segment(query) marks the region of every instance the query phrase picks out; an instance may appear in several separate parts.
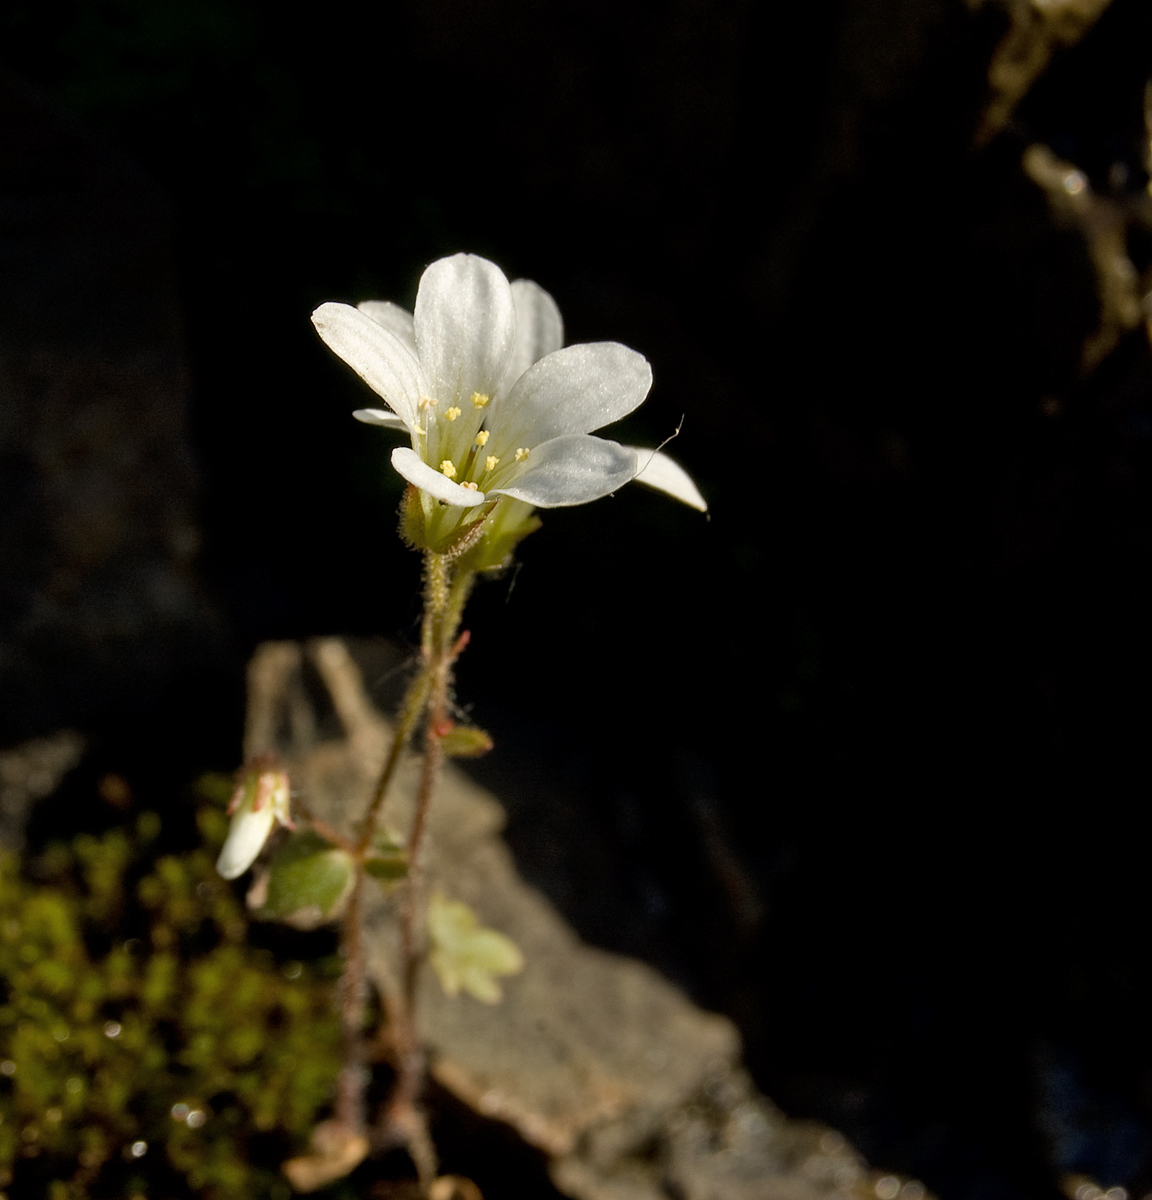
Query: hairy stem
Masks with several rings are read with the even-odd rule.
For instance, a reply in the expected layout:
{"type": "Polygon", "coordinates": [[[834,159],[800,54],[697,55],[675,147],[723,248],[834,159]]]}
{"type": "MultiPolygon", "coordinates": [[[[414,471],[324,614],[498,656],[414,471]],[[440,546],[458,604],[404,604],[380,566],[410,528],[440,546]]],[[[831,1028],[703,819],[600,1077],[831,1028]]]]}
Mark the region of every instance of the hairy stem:
{"type": "Polygon", "coordinates": [[[441,740],[447,728],[454,661],[461,647],[455,639],[474,574],[462,571],[453,578],[448,558],[429,552],[425,564],[425,607],[422,641],[427,683],[424,699],[424,740],[421,772],[408,848],[408,873],[400,903],[401,998],[398,1007],[399,1022],[394,1032],[397,1078],[385,1122],[406,1143],[425,1188],[435,1175],[436,1156],[419,1103],[427,1064],[417,1022],[417,986],[423,951],[424,880],[426,845],[431,809],[444,758],[441,740]]]}
{"type": "Polygon", "coordinates": [[[363,819],[357,846],[358,853],[363,854],[371,843],[382,806],[406,745],[427,701],[429,678],[426,656],[419,672],[411,682],[405,694],[389,753],[382,769],[367,811],[363,819]]]}
{"type": "Polygon", "coordinates": [[[340,1011],[343,1047],[343,1062],[338,1079],[335,1112],[336,1119],[351,1133],[362,1135],[365,1123],[364,1098],[366,1082],[363,1033],[364,1013],[365,969],[360,910],[364,873],[361,863],[357,863],[353,888],[342,922],[342,939],[346,962],[340,984],[340,1011]]]}

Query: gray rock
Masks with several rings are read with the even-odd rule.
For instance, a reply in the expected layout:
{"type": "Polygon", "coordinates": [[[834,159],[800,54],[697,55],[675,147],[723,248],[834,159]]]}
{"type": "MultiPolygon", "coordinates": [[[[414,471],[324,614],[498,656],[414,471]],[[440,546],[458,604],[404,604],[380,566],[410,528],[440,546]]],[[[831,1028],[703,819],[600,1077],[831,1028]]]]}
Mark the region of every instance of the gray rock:
{"type": "MultiPolygon", "coordinates": [[[[504,982],[504,999],[495,1006],[445,994],[426,967],[419,988],[420,1023],[437,1081],[478,1112],[513,1126],[524,1140],[549,1155],[554,1183],[577,1200],[925,1200],[923,1185],[873,1173],[840,1135],[819,1124],[789,1120],[758,1093],[739,1064],[740,1044],[736,1028],[724,1017],[702,1011],[647,965],[584,945],[545,898],[522,881],[500,833],[505,815],[496,799],[453,767],[447,767],[430,821],[429,885],[471,905],[484,924],[513,937],[526,957],[524,972],[504,982]]],[[[307,656],[295,642],[262,645],[250,665],[246,756],[275,751],[289,767],[293,788],[316,815],[346,831],[364,809],[391,739],[391,728],[368,700],[359,669],[342,641],[327,638],[310,643],[307,656]],[[310,700],[302,672],[314,666],[325,686],[343,736],[322,740],[325,717],[310,700]]],[[[397,933],[394,906],[374,887],[365,913],[368,972],[383,993],[396,991],[397,933]]],[[[402,836],[410,820],[419,766],[413,759],[401,768],[384,822],[402,836]]]]}

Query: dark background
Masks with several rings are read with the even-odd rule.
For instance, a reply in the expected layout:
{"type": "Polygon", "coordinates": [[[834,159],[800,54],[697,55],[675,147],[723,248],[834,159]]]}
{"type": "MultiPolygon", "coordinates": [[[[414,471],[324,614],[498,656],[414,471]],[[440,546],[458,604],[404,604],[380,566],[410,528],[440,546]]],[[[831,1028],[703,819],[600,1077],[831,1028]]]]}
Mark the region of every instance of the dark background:
{"type": "MultiPolygon", "coordinates": [[[[244,658],[259,639],[341,632],[414,640],[419,564],[393,534],[400,486],[387,465],[388,436],[349,419],[367,393],[313,336],[307,315],[323,299],[412,298],[423,265],[464,248],[543,284],[561,305],[569,341],[617,339],[648,355],[657,384],[619,436],[655,445],[685,419],[672,451],[710,499],[710,520],[636,486],[586,508],[548,513],[511,574],[476,595],[458,693],[498,746],[474,771],[506,801],[519,865],[593,942],[648,959],[742,1028],[756,1081],[788,1112],[833,1122],[878,1166],[919,1176],[945,1200],[1052,1195],[1070,1170],[1143,1192],[1152,1186],[1152,915],[1147,828],[1152,522],[1152,370],[1141,330],[1084,380],[1078,357],[1098,315],[1092,273],[1081,236],[1058,225],[1019,165],[1024,146],[1043,140],[1105,190],[1116,161],[1144,188],[1142,90],[1152,67],[1152,8],[1117,0],[1079,45],[1059,55],[1004,132],[978,152],[972,146],[1004,13],[936,0],[847,0],[823,5],[721,0],[339,2],[296,11],[262,0],[10,0],[0,13],[0,59],[21,105],[149,192],[154,255],[172,265],[193,455],[186,469],[202,541],[185,574],[198,598],[177,641],[136,658],[55,639],[37,701],[4,706],[4,741],[75,723],[94,733],[104,763],[160,790],[182,772],[235,765],[244,658]]],[[[5,313],[21,312],[24,279],[39,297],[69,296],[69,262],[7,202],[5,313]]],[[[89,281],[84,318],[44,301],[66,326],[117,309],[124,281],[89,281]]],[[[3,619],[19,625],[23,561],[9,552],[3,619]]],[[[32,505],[39,477],[9,460],[8,496],[32,505]]]]}

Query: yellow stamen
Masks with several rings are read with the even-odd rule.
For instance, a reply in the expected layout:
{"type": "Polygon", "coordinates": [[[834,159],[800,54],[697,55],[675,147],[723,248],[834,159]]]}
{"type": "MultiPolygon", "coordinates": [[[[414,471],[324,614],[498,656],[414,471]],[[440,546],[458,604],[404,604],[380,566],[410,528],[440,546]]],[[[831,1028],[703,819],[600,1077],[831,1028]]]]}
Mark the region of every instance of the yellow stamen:
{"type": "Polygon", "coordinates": [[[474,392],[471,398],[471,402],[474,407],[479,409],[487,406],[490,402],[491,396],[477,392],[474,392]]]}
{"type": "Polygon", "coordinates": [[[490,435],[489,431],[485,430],[481,430],[476,436],[474,440],[476,446],[483,448],[489,439],[490,435]]]}
{"type": "Polygon", "coordinates": [[[490,472],[495,469],[500,460],[496,455],[488,455],[485,461],[486,470],[490,472]]]}
{"type": "Polygon", "coordinates": [[[529,449],[521,447],[516,449],[515,454],[515,461],[520,462],[526,461],[529,456],[529,449]]]}
{"type": "Polygon", "coordinates": [[[469,481],[468,482],[464,482],[461,486],[466,489],[476,491],[474,490],[478,490],[478,483],[469,481]]]}
{"type": "Polygon", "coordinates": [[[457,473],[454,465],[451,460],[442,460],[439,468],[442,474],[451,479],[455,478],[457,473]]]}
{"type": "Polygon", "coordinates": [[[433,408],[437,405],[437,400],[429,397],[422,397],[418,403],[418,409],[424,411],[433,408]]]}
{"type": "Polygon", "coordinates": [[[461,414],[462,410],[458,406],[453,406],[445,411],[444,418],[449,421],[455,421],[461,414]]]}

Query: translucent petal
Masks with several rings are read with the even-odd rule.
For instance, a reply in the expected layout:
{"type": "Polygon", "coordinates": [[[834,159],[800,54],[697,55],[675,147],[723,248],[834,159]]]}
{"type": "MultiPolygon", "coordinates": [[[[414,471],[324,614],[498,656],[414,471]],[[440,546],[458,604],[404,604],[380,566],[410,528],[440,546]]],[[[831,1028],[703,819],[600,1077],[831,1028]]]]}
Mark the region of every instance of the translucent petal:
{"type": "Polygon", "coordinates": [[[511,285],[516,314],[516,335],[512,353],[499,392],[506,392],[533,363],[563,347],[563,322],[558,308],[552,297],[538,285],[528,280],[515,280],[511,285]]]}
{"type": "Polygon", "coordinates": [[[485,493],[468,489],[455,483],[426,463],[409,447],[400,446],[393,450],[391,457],[392,465],[403,478],[434,497],[455,506],[468,508],[481,504],[485,499],[485,493]]]}
{"type": "Polygon", "coordinates": [[[420,397],[427,394],[427,386],[420,365],[399,339],[365,314],[347,305],[329,302],[322,305],[313,313],[312,320],[325,343],[362,377],[388,404],[410,429],[415,425],[420,397]]]}
{"type": "Polygon", "coordinates": [[[707,504],[687,472],[672,459],[660,451],[632,446],[637,455],[639,469],[635,481],[664,492],[702,512],[707,511],[707,504]]]}
{"type": "Polygon", "coordinates": [[[563,434],[585,434],[620,419],[641,405],[651,386],[651,369],[642,355],[618,343],[579,344],[557,351],[538,361],[522,375],[506,396],[496,397],[489,422],[495,448],[491,451],[500,456],[521,445],[530,448],[563,434]]]}
{"type": "Polygon", "coordinates": [[[497,266],[474,255],[458,254],[431,264],[421,278],[415,307],[414,328],[420,363],[433,390],[430,395],[441,403],[441,412],[450,405],[464,406],[476,392],[491,397],[502,380],[512,349],[516,327],[516,314],[510,286],[497,266]]]}
{"type": "Polygon", "coordinates": [[[356,419],[364,423],[399,430],[408,430],[405,422],[397,415],[389,411],[378,409],[360,409],[354,411],[352,415],[356,419]]]}
{"type": "Polygon", "coordinates": [[[406,309],[389,301],[363,301],[357,307],[359,311],[365,314],[397,337],[415,357],[416,351],[413,317],[406,309]]]}
{"type": "Polygon", "coordinates": [[[273,805],[269,804],[254,812],[249,806],[244,806],[233,816],[230,828],[216,865],[217,872],[226,880],[234,879],[246,871],[259,854],[269,836],[276,818],[273,805]]]}
{"type": "Polygon", "coordinates": [[[578,505],[597,499],[616,490],[635,476],[637,468],[636,451],[611,441],[584,434],[568,434],[553,439],[534,448],[526,465],[508,486],[489,490],[489,495],[507,495],[542,508],[578,505]]]}

